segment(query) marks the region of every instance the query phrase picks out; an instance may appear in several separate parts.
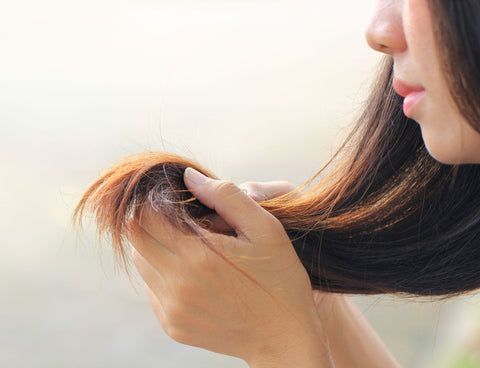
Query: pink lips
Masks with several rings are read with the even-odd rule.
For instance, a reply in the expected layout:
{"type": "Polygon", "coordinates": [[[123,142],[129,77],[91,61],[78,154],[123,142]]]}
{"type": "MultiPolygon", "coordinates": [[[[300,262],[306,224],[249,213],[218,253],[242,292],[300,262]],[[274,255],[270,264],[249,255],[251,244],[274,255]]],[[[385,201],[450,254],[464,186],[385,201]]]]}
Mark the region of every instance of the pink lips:
{"type": "Polygon", "coordinates": [[[394,79],[393,83],[393,87],[396,93],[403,97],[404,97],[403,109],[404,113],[407,117],[413,117],[414,107],[421,101],[425,95],[425,89],[422,87],[416,87],[410,86],[398,79],[394,79]]]}

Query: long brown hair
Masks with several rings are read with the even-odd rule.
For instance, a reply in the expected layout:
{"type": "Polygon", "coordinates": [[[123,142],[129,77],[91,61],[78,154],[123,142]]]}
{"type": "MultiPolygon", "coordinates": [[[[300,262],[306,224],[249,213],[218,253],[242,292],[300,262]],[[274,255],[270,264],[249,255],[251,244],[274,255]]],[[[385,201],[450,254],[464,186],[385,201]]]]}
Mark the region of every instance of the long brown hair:
{"type": "MultiPolygon", "coordinates": [[[[417,295],[455,295],[480,287],[480,196],[477,192],[480,187],[480,167],[476,165],[453,166],[440,164],[431,157],[425,147],[418,124],[403,115],[401,98],[392,89],[392,60],[387,57],[363,112],[350,135],[327,165],[310,181],[296,193],[259,203],[282,222],[310,276],[314,288],[335,292],[367,294],[384,293],[405,293],[417,295]]],[[[180,157],[163,153],[145,153],[130,157],[113,167],[88,189],[76,209],[74,216],[79,223],[88,209],[94,213],[100,232],[110,234],[117,254],[126,263],[124,244],[131,230],[140,225],[142,210],[149,206],[184,230],[195,233],[196,226],[206,226],[205,218],[212,213],[188,192],[183,182],[184,168],[191,166],[214,177],[199,165],[180,157]]],[[[480,59],[479,48],[472,50],[472,43],[480,43],[480,29],[476,22],[480,17],[480,1],[430,0],[438,47],[442,51],[454,40],[458,41],[455,49],[448,49],[453,54],[442,58],[458,108],[478,131],[480,124],[480,102],[472,97],[466,103],[462,97],[480,89],[479,65],[480,59]],[[476,79],[470,81],[465,74],[470,71],[457,68],[465,64],[457,58],[468,56],[468,63],[476,67],[476,79]],[[462,20],[470,22],[470,28],[463,26],[462,20]],[[445,36],[445,29],[453,33],[445,36]]]]}

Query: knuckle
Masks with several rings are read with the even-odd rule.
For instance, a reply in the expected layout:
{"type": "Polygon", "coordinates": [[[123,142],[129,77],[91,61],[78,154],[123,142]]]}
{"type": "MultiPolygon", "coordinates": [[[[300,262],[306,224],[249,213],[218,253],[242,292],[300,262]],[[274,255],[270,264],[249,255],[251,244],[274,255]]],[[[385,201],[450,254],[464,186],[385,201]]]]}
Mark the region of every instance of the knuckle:
{"type": "Polygon", "coordinates": [[[214,189],[215,194],[221,199],[224,199],[236,194],[240,192],[239,188],[236,186],[234,182],[230,181],[218,181],[214,189]]]}
{"type": "Polygon", "coordinates": [[[164,326],[162,326],[165,332],[174,340],[180,343],[187,344],[190,338],[187,332],[188,325],[186,321],[187,321],[187,316],[182,312],[178,312],[178,309],[174,309],[173,311],[166,312],[166,320],[164,326]]]}
{"type": "Polygon", "coordinates": [[[188,344],[189,338],[187,334],[184,329],[178,327],[173,325],[174,326],[169,326],[168,331],[166,329],[166,332],[171,338],[177,342],[184,344],[188,344]]]}
{"type": "Polygon", "coordinates": [[[265,216],[264,228],[265,228],[267,232],[275,234],[280,233],[285,231],[283,226],[281,222],[273,215],[267,212],[265,216]]]}
{"type": "Polygon", "coordinates": [[[266,193],[264,185],[262,183],[254,182],[249,182],[248,186],[245,186],[244,188],[249,196],[257,202],[259,202],[263,201],[267,199],[267,193],[266,193]]]}

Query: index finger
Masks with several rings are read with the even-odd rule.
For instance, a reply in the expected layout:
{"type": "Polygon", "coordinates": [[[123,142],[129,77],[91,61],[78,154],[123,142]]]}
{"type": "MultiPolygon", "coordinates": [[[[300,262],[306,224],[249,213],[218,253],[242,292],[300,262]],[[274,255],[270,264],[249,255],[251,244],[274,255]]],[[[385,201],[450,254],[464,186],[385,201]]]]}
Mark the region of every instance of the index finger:
{"type": "Polygon", "coordinates": [[[185,172],[184,180],[187,187],[203,204],[210,208],[215,210],[237,233],[237,235],[246,237],[248,239],[257,235],[270,228],[272,224],[278,222],[273,215],[269,213],[260,206],[243,191],[232,182],[210,179],[192,168],[188,168],[185,172]]]}

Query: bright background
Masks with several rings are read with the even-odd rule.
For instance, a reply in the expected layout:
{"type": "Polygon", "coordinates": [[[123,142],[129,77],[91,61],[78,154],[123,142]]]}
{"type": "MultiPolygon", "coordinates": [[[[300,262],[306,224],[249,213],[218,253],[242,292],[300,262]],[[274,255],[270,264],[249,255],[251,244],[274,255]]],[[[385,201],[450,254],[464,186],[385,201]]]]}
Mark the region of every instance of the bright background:
{"type": "MultiPolygon", "coordinates": [[[[222,177],[239,182],[284,179],[300,185],[321,167],[338,143],[361,105],[379,57],[365,45],[362,33],[373,1],[337,0],[129,0],[26,0],[0,1],[0,223],[1,238],[0,277],[0,367],[247,367],[243,361],[179,344],[164,334],[151,312],[138,276],[131,284],[123,274],[114,272],[108,245],[95,245],[91,228],[81,237],[71,229],[70,215],[83,190],[117,157],[145,149],[171,151],[193,157],[222,177]]],[[[468,335],[479,303],[471,299],[459,302],[421,303],[376,297],[356,299],[395,356],[407,367],[432,367],[468,335]]]]}

